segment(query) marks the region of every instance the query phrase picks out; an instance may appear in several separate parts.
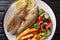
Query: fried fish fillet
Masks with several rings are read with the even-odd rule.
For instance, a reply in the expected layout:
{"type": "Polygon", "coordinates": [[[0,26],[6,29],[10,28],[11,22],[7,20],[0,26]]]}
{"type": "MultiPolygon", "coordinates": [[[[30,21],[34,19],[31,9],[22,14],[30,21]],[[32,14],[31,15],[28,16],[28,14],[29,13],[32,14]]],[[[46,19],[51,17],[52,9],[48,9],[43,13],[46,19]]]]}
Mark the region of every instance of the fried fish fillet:
{"type": "Polygon", "coordinates": [[[10,32],[13,30],[16,31],[20,26],[21,23],[23,19],[26,15],[27,13],[26,14],[27,10],[26,9],[28,5],[27,3],[24,8],[23,6],[22,8],[17,10],[13,17],[11,17],[11,20],[10,18],[7,28],[8,26],[7,31],[10,32]]]}
{"type": "Polygon", "coordinates": [[[29,14],[25,16],[25,21],[22,21],[21,26],[17,31],[17,34],[19,34],[32,25],[33,25],[33,24],[36,20],[38,16],[38,6],[36,6],[27,13],[29,14]]]}

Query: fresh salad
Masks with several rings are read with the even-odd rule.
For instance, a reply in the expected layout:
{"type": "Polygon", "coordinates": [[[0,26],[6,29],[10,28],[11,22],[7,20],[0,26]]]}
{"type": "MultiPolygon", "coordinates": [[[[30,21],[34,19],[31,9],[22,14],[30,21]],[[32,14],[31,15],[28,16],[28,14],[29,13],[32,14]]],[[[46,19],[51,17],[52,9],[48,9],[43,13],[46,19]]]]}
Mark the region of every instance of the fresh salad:
{"type": "Polygon", "coordinates": [[[46,12],[41,8],[39,11],[39,15],[36,22],[34,24],[34,28],[38,30],[37,32],[42,36],[45,37],[49,36],[51,32],[52,23],[50,17],[48,13],[46,12]]]}

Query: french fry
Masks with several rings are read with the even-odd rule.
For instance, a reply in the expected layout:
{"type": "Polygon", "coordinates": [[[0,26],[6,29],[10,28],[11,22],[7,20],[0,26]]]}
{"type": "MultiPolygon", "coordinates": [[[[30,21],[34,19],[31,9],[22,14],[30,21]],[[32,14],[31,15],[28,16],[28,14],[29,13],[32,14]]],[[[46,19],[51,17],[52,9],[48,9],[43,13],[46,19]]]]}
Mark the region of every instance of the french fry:
{"type": "Polygon", "coordinates": [[[22,33],[18,36],[16,40],[19,40],[22,35],[25,35],[26,32],[30,30],[29,28],[27,29],[22,33]]]}
{"type": "Polygon", "coordinates": [[[44,37],[43,37],[39,40],[44,40],[46,38],[44,37]]]}
{"type": "Polygon", "coordinates": [[[42,37],[39,33],[37,37],[38,39],[42,38],[42,37]]]}
{"type": "Polygon", "coordinates": [[[28,34],[30,35],[23,36],[21,39],[23,40],[31,37],[35,35],[31,34],[28,34]]]}
{"type": "Polygon", "coordinates": [[[31,40],[29,37],[27,40],[31,40]]]}
{"type": "Polygon", "coordinates": [[[38,39],[34,39],[32,40],[36,40],[38,39]]]}
{"type": "Polygon", "coordinates": [[[31,28],[26,29],[23,33],[22,33],[18,36],[16,40],[18,40],[23,36],[32,32],[36,32],[37,30],[34,28],[29,29],[31,28]]]}
{"type": "Polygon", "coordinates": [[[37,34],[35,34],[35,35],[32,39],[32,40],[36,38],[37,36],[37,34]]]}
{"type": "Polygon", "coordinates": [[[31,28],[30,30],[25,33],[25,35],[30,33],[38,31],[34,28],[31,28]]]}

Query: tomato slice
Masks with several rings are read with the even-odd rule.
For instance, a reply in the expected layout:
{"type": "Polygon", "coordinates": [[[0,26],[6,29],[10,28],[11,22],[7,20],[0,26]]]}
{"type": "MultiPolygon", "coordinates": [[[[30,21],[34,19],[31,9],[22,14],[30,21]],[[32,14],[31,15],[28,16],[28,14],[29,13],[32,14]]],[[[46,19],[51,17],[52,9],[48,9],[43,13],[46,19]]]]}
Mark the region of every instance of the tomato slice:
{"type": "Polygon", "coordinates": [[[48,22],[46,25],[46,29],[47,29],[52,26],[52,22],[48,22]]]}
{"type": "Polygon", "coordinates": [[[43,20],[41,16],[39,16],[38,19],[39,24],[43,23],[43,20]]]}
{"type": "Polygon", "coordinates": [[[42,24],[43,22],[44,21],[40,21],[39,24],[42,24]]]}
{"type": "Polygon", "coordinates": [[[36,32],[41,33],[42,31],[42,29],[40,29],[36,32]]]}

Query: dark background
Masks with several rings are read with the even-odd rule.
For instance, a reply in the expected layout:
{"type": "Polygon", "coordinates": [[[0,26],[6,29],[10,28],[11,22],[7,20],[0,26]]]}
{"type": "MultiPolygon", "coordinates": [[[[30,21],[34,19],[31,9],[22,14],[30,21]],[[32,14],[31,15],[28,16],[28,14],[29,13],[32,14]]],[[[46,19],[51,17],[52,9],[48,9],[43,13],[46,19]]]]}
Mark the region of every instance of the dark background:
{"type": "MultiPolygon", "coordinates": [[[[56,17],[57,22],[56,31],[54,37],[53,36],[52,40],[60,40],[60,24],[59,26],[60,22],[60,0],[42,0],[44,1],[51,7],[54,12],[54,13],[56,17]]],[[[6,12],[9,7],[15,0],[0,0],[0,40],[7,40],[6,36],[5,35],[3,29],[3,22],[4,16],[6,12]]]]}

